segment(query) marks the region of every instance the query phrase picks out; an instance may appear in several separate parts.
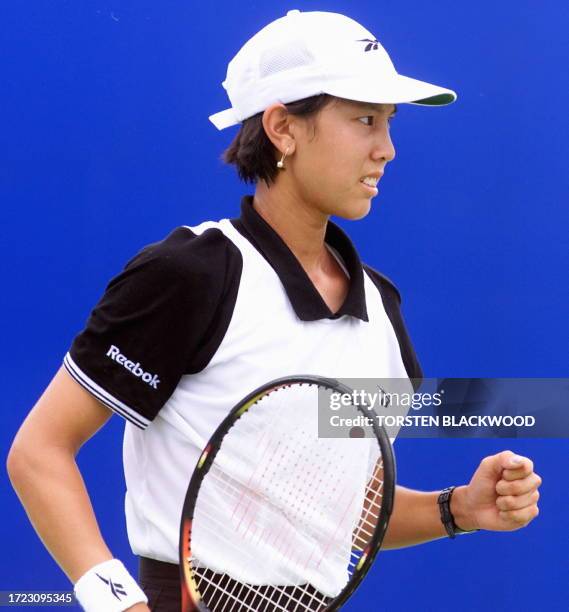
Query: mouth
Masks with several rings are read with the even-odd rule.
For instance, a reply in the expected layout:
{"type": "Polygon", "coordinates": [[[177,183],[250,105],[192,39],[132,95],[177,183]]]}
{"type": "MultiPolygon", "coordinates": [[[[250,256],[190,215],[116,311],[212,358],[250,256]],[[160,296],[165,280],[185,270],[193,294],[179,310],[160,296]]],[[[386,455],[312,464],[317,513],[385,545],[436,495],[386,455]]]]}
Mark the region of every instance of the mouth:
{"type": "Polygon", "coordinates": [[[369,175],[364,177],[360,179],[360,183],[364,188],[370,195],[378,195],[377,183],[379,182],[380,176],[373,175],[369,175]]]}

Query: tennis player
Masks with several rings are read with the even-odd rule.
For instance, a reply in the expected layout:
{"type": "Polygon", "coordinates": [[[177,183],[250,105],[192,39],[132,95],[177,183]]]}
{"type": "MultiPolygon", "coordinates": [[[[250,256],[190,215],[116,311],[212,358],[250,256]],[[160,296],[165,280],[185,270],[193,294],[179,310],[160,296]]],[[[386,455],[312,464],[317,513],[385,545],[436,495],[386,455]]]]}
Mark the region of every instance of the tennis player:
{"type": "MultiPolygon", "coordinates": [[[[141,250],[111,282],[66,356],[63,365],[19,430],[7,460],[10,478],[40,538],[72,582],[81,605],[89,612],[160,610],[179,611],[178,533],[181,509],[191,472],[206,441],[232,406],[254,388],[276,377],[300,373],[335,377],[406,378],[417,381],[423,376],[400,312],[400,296],[394,284],[361,261],[350,239],[330,218],[359,219],[366,216],[388,165],[396,156],[388,128],[399,103],[438,107],[455,101],[454,91],[399,75],[384,48],[369,30],[340,14],[294,11],[273,22],[250,39],[230,62],[224,84],[232,107],[209,117],[218,129],[241,125],[225,157],[244,181],[256,184],[254,194],[243,198],[239,218],[175,229],[168,237],[141,250]],[[124,455],[127,530],[132,549],[141,559],[137,582],[103,540],[75,458],[81,446],[103,426],[114,412],[125,418],[124,455]]],[[[421,492],[398,487],[394,512],[385,541],[386,547],[402,547],[478,529],[505,531],[519,529],[537,516],[540,480],[530,459],[506,451],[483,459],[468,484],[434,492],[421,492]]]]}

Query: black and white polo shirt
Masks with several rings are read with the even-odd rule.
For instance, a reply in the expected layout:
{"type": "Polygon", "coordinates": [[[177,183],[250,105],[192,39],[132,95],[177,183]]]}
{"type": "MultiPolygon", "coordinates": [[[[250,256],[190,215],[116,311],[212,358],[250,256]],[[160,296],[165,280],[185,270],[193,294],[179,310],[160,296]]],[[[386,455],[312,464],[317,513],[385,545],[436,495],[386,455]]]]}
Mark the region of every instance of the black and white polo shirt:
{"type": "Polygon", "coordinates": [[[350,284],[346,300],[338,312],[332,313],[287,245],[253,209],[251,195],[243,199],[240,218],[178,228],[162,241],[146,247],[111,281],[81,333],[75,339],[63,363],[74,379],[112,410],[125,418],[124,463],[127,488],[126,512],[129,537],[134,553],[177,564],[179,521],[187,485],[202,448],[233,405],[262,383],[287,375],[310,374],[336,378],[422,378],[422,373],[400,313],[400,296],[393,283],[362,262],[347,235],[330,221],[325,242],[349,276],[350,284]]]}

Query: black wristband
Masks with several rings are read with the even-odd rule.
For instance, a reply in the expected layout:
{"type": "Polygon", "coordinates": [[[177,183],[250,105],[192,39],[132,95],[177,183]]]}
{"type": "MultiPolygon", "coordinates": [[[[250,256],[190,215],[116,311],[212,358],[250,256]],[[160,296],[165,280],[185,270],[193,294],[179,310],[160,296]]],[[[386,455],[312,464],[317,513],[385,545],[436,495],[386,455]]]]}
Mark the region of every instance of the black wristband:
{"type": "Polygon", "coordinates": [[[457,526],[455,522],[454,517],[450,509],[450,502],[453,492],[456,487],[452,486],[444,489],[440,494],[437,501],[439,506],[441,520],[449,537],[453,539],[455,538],[457,534],[472,533],[479,530],[478,529],[472,530],[464,530],[457,526]]]}

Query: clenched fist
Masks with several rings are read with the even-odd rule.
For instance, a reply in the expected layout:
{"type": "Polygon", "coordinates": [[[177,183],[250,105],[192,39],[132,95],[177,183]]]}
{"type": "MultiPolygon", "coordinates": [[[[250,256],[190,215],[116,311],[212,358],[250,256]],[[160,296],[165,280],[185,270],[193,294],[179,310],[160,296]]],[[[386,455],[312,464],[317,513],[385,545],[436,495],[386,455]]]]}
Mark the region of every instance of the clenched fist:
{"type": "Polygon", "coordinates": [[[477,469],[468,485],[456,488],[451,501],[451,509],[458,527],[466,530],[481,529],[497,531],[512,531],[525,526],[538,515],[539,487],[542,481],[539,475],[535,473],[533,463],[530,459],[516,455],[510,451],[504,451],[495,455],[484,458],[477,469]]]}

